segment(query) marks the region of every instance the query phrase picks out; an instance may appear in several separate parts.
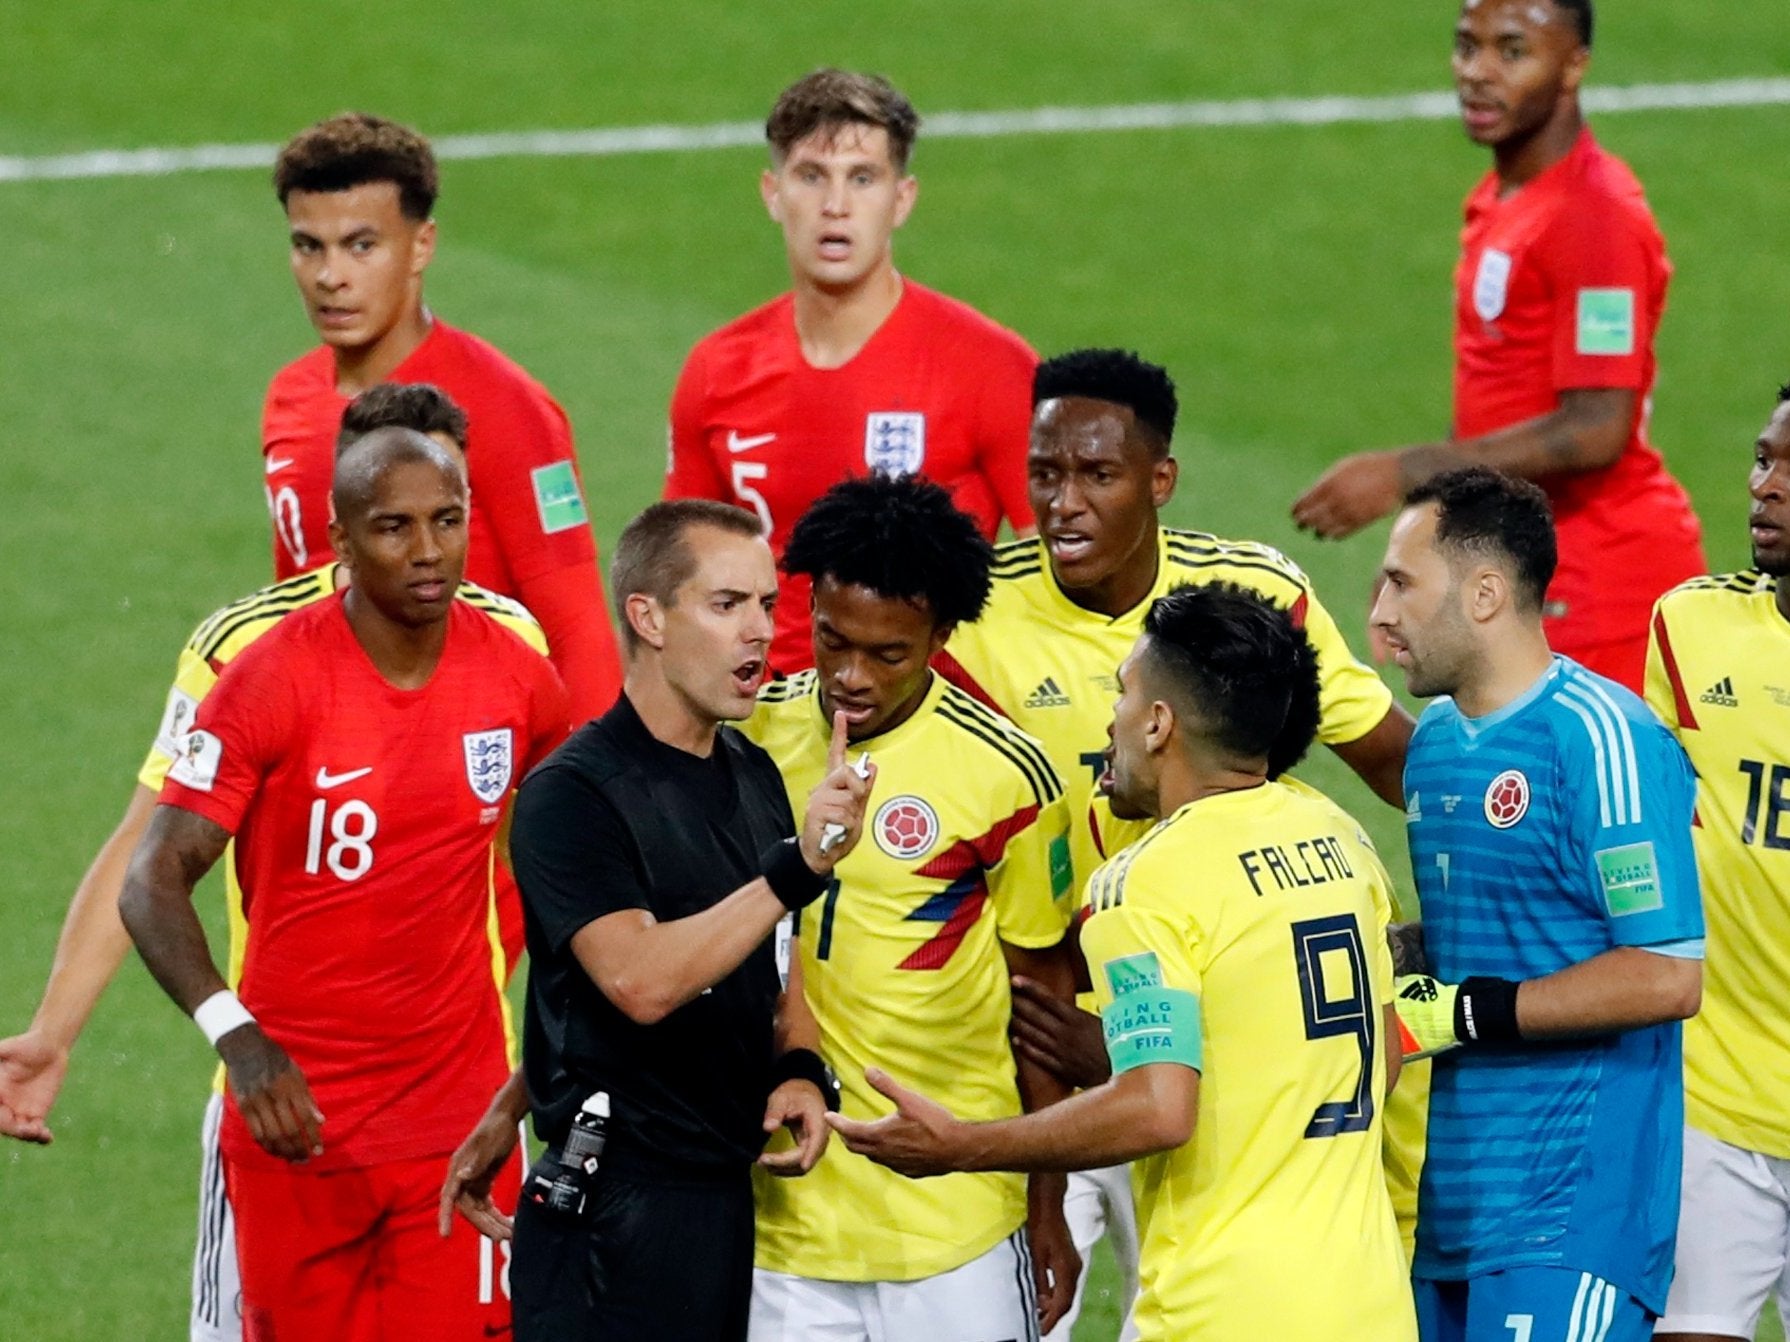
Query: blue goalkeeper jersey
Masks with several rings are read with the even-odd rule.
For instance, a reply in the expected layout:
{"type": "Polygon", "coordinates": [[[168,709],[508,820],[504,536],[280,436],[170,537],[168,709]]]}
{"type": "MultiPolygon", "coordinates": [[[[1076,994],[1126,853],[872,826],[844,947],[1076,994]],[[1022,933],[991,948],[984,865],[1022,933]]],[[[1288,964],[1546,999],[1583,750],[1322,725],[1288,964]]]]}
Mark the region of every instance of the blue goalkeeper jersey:
{"type": "MultiPolygon", "coordinates": [[[[1696,779],[1683,750],[1640,698],[1568,659],[1558,657],[1533,688],[1500,711],[1472,720],[1443,698],[1423,713],[1410,745],[1405,774],[1408,833],[1432,970],[1447,983],[1478,975],[1522,980],[1543,976],[1617,947],[1651,947],[1673,954],[1699,954],[1703,927],[1691,832],[1696,779]]],[[[1439,1057],[1433,1067],[1426,1163],[1422,1172],[1414,1275],[1453,1281],[1516,1266],[1553,1265],[1591,1272],[1661,1312],[1670,1280],[1679,1200],[1682,1123],[1681,1027],[1673,1023],[1582,1040],[1467,1049],[1439,1057]]]]}

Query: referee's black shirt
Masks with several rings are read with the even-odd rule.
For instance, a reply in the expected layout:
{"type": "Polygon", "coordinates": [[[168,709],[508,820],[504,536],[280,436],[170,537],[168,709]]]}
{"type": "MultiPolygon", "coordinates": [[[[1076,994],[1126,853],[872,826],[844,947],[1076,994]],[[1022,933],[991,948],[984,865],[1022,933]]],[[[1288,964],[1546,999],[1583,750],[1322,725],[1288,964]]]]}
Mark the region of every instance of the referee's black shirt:
{"type": "Polygon", "coordinates": [[[773,1051],[773,1018],[780,984],[770,938],[714,987],[651,1026],[634,1023],[601,993],[570,949],[573,934],[600,917],[630,908],[644,908],[662,922],[701,912],[761,874],[759,856],[768,845],[796,831],[781,779],[768,755],[731,728],[720,728],[711,757],[699,758],[654,739],[624,694],[609,712],[581,728],[525,779],[518,793],[510,848],[524,906],[530,964],[523,1059],[537,1134],[551,1145],[562,1142],[573,1114],[594,1089],[610,1092],[612,1109],[604,1166],[614,1172],[666,1178],[736,1175],[760,1152],[773,1051]]]}

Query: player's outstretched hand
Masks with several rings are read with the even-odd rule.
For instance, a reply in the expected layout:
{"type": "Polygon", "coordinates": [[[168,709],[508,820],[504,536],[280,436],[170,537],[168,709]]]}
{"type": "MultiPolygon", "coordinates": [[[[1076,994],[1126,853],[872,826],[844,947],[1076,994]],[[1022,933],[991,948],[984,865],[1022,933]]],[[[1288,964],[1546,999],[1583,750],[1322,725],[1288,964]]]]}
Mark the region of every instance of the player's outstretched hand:
{"type": "Polygon", "coordinates": [[[449,1158],[439,1202],[437,1227],[442,1238],[449,1238],[456,1210],[482,1234],[495,1241],[508,1241],[513,1235],[513,1221],[492,1202],[491,1191],[495,1179],[521,1140],[518,1123],[495,1104],[449,1158]]]}
{"type": "Polygon", "coordinates": [[[802,856],[812,870],[826,875],[854,848],[862,832],[865,811],[877,772],[866,756],[855,765],[847,764],[847,725],[844,713],[834,714],[834,728],[827,759],[828,772],[810,794],[800,840],[802,856]],[[828,837],[828,827],[834,827],[834,837],[828,837]]]}
{"type": "Polygon", "coordinates": [[[1291,515],[1297,525],[1328,539],[1343,539],[1398,508],[1405,492],[1398,452],[1377,451],[1354,454],[1334,464],[1292,506],[1291,515]]]}
{"type": "Polygon", "coordinates": [[[1099,1017],[1060,999],[1043,986],[1021,975],[1011,979],[1012,1013],[1009,1031],[1013,1047],[1021,1056],[1048,1071],[1069,1086],[1085,1090],[1110,1080],[1111,1068],[1099,1017]]]}
{"type": "Polygon", "coordinates": [[[46,1120],[66,1077],[68,1050],[51,1046],[36,1031],[29,1031],[0,1041],[0,1135],[47,1146],[54,1138],[46,1120]]]}
{"type": "Polygon", "coordinates": [[[796,1140],[793,1148],[761,1154],[757,1163],[771,1174],[781,1177],[795,1177],[809,1173],[824,1152],[831,1133],[826,1121],[827,1107],[819,1089],[809,1080],[794,1077],[776,1087],[768,1099],[763,1127],[767,1135],[787,1126],[796,1140]]]}
{"type": "Polygon", "coordinates": [[[839,1113],[828,1113],[825,1118],[850,1150],[913,1179],[941,1174],[964,1168],[958,1162],[962,1135],[968,1127],[943,1107],[919,1093],[903,1088],[879,1068],[867,1068],[865,1078],[872,1087],[896,1103],[895,1112],[875,1121],[853,1120],[839,1113]]]}
{"type": "Polygon", "coordinates": [[[299,1163],[323,1152],[322,1133],[323,1119],[302,1073],[280,1047],[264,1034],[258,1025],[250,1022],[220,1037],[216,1047],[227,1068],[228,1083],[253,1139],[273,1156],[299,1163]]]}

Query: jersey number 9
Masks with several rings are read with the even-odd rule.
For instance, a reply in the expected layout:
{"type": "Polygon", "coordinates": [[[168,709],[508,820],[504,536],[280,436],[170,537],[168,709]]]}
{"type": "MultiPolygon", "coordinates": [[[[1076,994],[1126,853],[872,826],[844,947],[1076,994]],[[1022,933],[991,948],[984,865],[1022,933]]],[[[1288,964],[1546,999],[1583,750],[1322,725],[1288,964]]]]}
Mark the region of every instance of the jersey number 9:
{"type": "Polygon", "coordinates": [[[1291,927],[1294,955],[1299,977],[1306,1037],[1313,1041],[1347,1036],[1355,1040],[1361,1057],[1353,1094],[1347,1099],[1318,1105],[1304,1134],[1308,1140],[1368,1130],[1374,1117],[1371,1067],[1375,1053],[1377,1008],[1370,991],[1365,948],[1358,922],[1352,913],[1295,922],[1291,927]]]}

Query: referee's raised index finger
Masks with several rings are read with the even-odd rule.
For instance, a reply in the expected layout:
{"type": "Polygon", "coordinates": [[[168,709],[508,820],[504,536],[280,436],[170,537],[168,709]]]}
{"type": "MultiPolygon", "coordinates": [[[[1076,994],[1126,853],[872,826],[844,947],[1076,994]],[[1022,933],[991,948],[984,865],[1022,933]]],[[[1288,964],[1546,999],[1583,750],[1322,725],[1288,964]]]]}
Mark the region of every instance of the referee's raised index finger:
{"type": "Polygon", "coordinates": [[[837,710],[833,718],[833,730],[828,752],[827,765],[829,773],[836,771],[845,765],[847,748],[847,721],[845,711],[837,710]]]}

